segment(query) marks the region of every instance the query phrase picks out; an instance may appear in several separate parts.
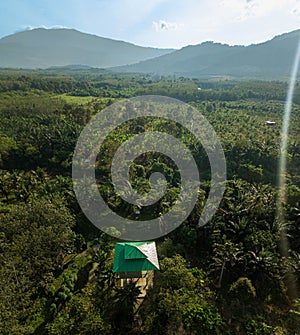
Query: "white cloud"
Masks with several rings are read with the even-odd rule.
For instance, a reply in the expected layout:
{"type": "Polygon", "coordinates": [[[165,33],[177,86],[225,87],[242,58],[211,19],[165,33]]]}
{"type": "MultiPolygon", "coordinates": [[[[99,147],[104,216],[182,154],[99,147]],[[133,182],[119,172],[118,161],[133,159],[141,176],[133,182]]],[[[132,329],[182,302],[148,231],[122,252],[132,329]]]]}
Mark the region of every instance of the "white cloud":
{"type": "Polygon", "coordinates": [[[22,26],[18,28],[13,32],[16,33],[17,33],[30,30],[34,29],[34,27],[27,25],[29,26],[22,26]]]}
{"type": "Polygon", "coordinates": [[[169,20],[160,20],[157,18],[150,23],[148,30],[135,35],[135,42],[153,46],[168,47],[179,47],[190,44],[198,44],[204,41],[211,40],[218,42],[232,44],[241,44],[245,45],[262,42],[272,38],[277,35],[300,28],[300,0],[192,0],[185,0],[185,6],[178,0],[173,0],[172,11],[162,13],[169,20]],[[158,31],[165,32],[161,34],[154,33],[158,31]],[[180,28],[178,22],[181,22],[180,28]]]}
{"type": "Polygon", "coordinates": [[[300,28],[300,0],[162,0],[85,0],[54,0],[42,5],[36,0],[32,1],[30,5],[20,0],[12,0],[4,3],[0,2],[0,36],[6,35],[19,27],[23,30],[44,26],[49,27],[72,27],[79,30],[107,37],[129,41],[133,43],[148,46],[179,48],[189,44],[197,44],[209,40],[231,44],[247,44],[263,42],[279,34],[300,28]]]}
{"type": "Polygon", "coordinates": [[[151,13],[158,7],[164,3],[169,1],[167,0],[150,0],[152,1],[146,0],[115,0],[117,1],[112,1],[108,3],[106,8],[111,11],[111,12],[119,24],[126,26],[131,26],[141,22],[148,18],[151,13]]]}
{"type": "Polygon", "coordinates": [[[167,30],[176,30],[180,27],[183,27],[183,24],[178,24],[175,22],[171,22],[163,20],[159,20],[157,23],[157,21],[153,21],[153,25],[155,29],[157,32],[167,30]]]}
{"type": "Polygon", "coordinates": [[[27,31],[39,28],[50,29],[69,29],[71,28],[63,25],[57,25],[49,26],[41,25],[33,26],[29,25],[25,25],[18,28],[13,32],[16,33],[26,31],[27,31]]]}

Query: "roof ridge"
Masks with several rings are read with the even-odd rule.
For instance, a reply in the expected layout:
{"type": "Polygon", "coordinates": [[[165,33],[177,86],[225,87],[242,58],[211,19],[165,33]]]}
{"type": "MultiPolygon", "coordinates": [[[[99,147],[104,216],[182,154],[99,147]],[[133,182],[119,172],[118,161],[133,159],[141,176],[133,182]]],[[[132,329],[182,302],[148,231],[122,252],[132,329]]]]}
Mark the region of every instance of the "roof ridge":
{"type": "Polygon", "coordinates": [[[153,243],[146,243],[136,247],[138,249],[144,254],[147,256],[147,260],[152,264],[158,269],[159,269],[159,263],[158,261],[156,249],[155,242],[151,242],[153,243]]]}

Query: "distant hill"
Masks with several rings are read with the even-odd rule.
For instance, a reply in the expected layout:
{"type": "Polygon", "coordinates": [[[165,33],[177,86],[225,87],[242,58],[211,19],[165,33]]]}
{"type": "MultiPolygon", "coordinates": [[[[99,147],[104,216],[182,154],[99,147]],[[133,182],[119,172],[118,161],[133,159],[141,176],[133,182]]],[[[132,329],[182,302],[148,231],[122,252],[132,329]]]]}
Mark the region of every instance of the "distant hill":
{"type": "Polygon", "coordinates": [[[135,63],[141,61],[163,55],[173,51],[173,49],[163,49],[142,47],[126,42],[114,40],[80,32],[72,29],[47,29],[39,28],[34,30],[20,32],[0,39],[0,67],[19,68],[46,68],[56,66],[67,66],[71,65],[93,67],[104,68],[135,63]]]}
{"type": "Polygon", "coordinates": [[[90,67],[103,68],[110,68],[120,71],[194,77],[250,77],[268,79],[274,79],[287,78],[290,73],[300,35],[300,30],[298,30],[275,37],[271,40],[263,43],[247,46],[231,46],[224,44],[208,42],[193,46],[187,46],[179,50],[168,49],[148,48],[121,41],[114,40],[80,32],[72,29],[49,29],[39,28],[28,31],[20,32],[0,39],[0,67],[5,68],[29,68],[27,69],[58,67],[67,67],[79,69],[85,69],[90,67]]]}
{"type": "Polygon", "coordinates": [[[153,59],[126,66],[118,67],[118,70],[136,72],[153,73],[163,75],[173,75],[195,77],[228,76],[239,77],[258,77],[272,79],[287,77],[289,76],[300,37],[300,29],[292,32],[275,37],[271,40],[263,43],[247,46],[231,46],[224,44],[209,42],[205,42],[199,45],[185,47],[172,53],[153,59]]]}

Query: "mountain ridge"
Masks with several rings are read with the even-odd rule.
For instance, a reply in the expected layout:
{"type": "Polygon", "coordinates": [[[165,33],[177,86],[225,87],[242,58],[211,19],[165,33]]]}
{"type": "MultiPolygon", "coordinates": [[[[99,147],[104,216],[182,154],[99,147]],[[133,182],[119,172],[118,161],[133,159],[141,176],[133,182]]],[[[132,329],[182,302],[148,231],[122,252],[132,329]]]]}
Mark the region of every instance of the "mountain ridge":
{"type": "Polygon", "coordinates": [[[143,47],[127,42],[107,38],[81,32],[74,29],[57,28],[53,29],[37,28],[36,29],[19,32],[18,33],[6,36],[0,39],[0,52],[1,56],[0,63],[0,67],[17,68],[46,68],[54,66],[64,66],[72,64],[80,64],[86,66],[104,68],[135,63],[139,61],[156,57],[172,51],[174,49],[163,49],[147,47],[143,47]]]}
{"type": "Polygon", "coordinates": [[[300,35],[300,29],[278,35],[267,41],[256,44],[245,45],[229,45],[225,43],[206,41],[199,44],[185,46],[179,50],[144,47],[123,41],[81,32],[75,29],[57,28],[51,29],[37,28],[6,36],[0,39],[0,68],[19,68],[38,69],[71,66],[87,68],[104,68],[117,71],[191,77],[248,77],[278,79],[289,77],[300,35]]]}
{"type": "Polygon", "coordinates": [[[289,76],[296,52],[297,46],[300,40],[300,30],[296,30],[291,32],[276,36],[270,40],[257,44],[252,44],[247,46],[222,44],[209,41],[200,44],[187,46],[168,54],[152,59],[127,66],[116,67],[120,71],[125,71],[145,73],[152,73],[162,75],[172,75],[192,77],[226,76],[241,77],[260,77],[272,79],[285,78],[289,76]]]}

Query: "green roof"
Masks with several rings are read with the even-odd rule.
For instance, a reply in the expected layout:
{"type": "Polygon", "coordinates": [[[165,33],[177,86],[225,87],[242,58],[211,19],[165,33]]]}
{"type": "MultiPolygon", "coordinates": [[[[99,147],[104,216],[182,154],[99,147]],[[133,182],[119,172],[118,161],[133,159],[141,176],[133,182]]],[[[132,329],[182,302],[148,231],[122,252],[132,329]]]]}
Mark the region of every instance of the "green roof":
{"type": "Polygon", "coordinates": [[[116,243],[115,250],[114,259],[114,263],[113,272],[133,272],[149,270],[159,270],[159,265],[157,257],[156,247],[155,242],[124,242],[122,243],[116,243]]]}

